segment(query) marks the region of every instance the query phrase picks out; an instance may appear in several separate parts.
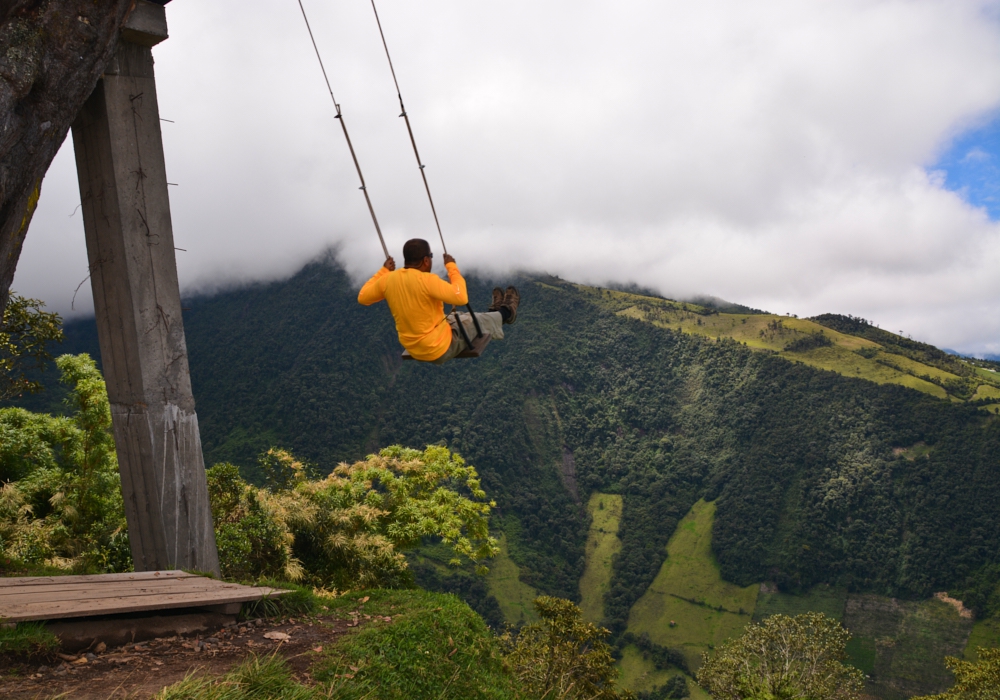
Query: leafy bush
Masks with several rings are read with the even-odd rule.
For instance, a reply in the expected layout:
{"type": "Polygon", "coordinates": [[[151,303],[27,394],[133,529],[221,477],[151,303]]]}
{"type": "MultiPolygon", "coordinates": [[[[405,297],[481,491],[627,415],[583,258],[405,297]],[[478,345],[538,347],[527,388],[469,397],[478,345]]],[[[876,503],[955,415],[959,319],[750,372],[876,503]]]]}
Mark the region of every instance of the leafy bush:
{"type": "Polygon", "coordinates": [[[979,661],[975,662],[963,661],[953,657],[946,658],[945,663],[948,668],[955,676],[955,682],[952,688],[941,694],[919,698],[913,698],[913,700],[1000,700],[1000,649],[992,649],[978,648],[979,661]]]}
{"type": "Polygon", "coordinates": [[[43,389],[40,382],[28,379],[24,370],[32,369],[43,370],[52,357],[47,348],[50,343],[63,340],[60,315],[43,311],[44,302],[11,294],[7,304],[0,316],[0,401],[24,393],[35,393],[43,389]]]}
{"type": "Polygon", "coordinates": [[[286,451],[272,449],[263,454],[258,464],[272,488],[252,486],[240,478],[238,467],[224,463],[209,469],[209,490],[224,576],[233,578],[284,577],[342,590],[408,584],[410,577],[403,551],[418,546],[425,537],[436,536],[454,549],[453,563],[461,563],[463,557],[476,563],[499,552],[495,540],[488,533],[488,516],[493,503],[487,502],[475,469],[445,448],[432,446],[422,451],[393,446],[354,464],[341,464],[328,477],[312,480],[307,477],[305,466],[286,451]]]}
{"type": "Polygon", "coordinates": [[[761,698],[808,698],[812,700],[858,700],[863,686],[862,671],[844,665],[846,643],[850,635],[837,621],[819,613],[810,612],[794,617],[774,615],[757,624],[751,625],[740,638],[728,640],[711,657],[706,652],[704,663],[697,675],[698,682],[718,700],[747,700],[761,698]]]}
{"type": "Polygon", "coordinates": [[[267,577],[276,577],[294,581],[302,578],[302,568],[291,552],[294,537],[289,528],[290,517],[300,513],[295,509],[284,508],[281,499],[276,499],[269,491],[251,486],[240,478],[238,466],[226,463],[216,465],[207,471],[208,487],[213,516],[217,547],[223,576],[230,579],[245,580],[267,577]]]}
{"type": "Polygon", "coordinates": [[[59,417],[33,413],[17,408],[0,409],[0,479],[5,482],[0,489],[0,555],[30,565],[48,563],[63,567],[109,571],[131,570],[131,563],[117,461],[111,429],[111,415],[104,382],[91,357],[64,355],[56,360],[64,382],[72,388],[66,403],[71,417],[59,417]]]}
{"type": "Polygon", "coordinates": [[[515,637],[506,634],[504,639],[510,650],[506,659],[523,689],[533,697],[549,700],[615,700],[632,697],[628,692],[621,693],[614,687],[617,673],[610,647],[605,641],[610,632],[591,623],[583,622],[580,608],[567,600],[544,596],[536,599],[534,603],[542,622],[525,625],[515,637]]]}

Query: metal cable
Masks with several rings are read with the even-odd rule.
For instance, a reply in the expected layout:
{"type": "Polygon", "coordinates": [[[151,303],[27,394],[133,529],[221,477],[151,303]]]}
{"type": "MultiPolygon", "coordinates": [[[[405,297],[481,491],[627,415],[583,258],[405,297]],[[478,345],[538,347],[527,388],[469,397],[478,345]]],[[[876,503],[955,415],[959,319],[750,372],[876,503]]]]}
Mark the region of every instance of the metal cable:
{"type": "Polygon", "coordinates": [[[432,211],[444,254],[448,254],[438,217],[425,172],[425,166],[421,161],[412,128],[405,107],[389,51],[375,3],[375,0],[371,0],[371,3],[390,68],[396,89],[401,109],[400,117],[404,118],[418,166],[432,211]]]}
{"type": "Polygon", "coordinates": [[[367,190],[364,178],[339,105],[336,100],[311,28],[302,0],[298,0],[299,5],[327,87],[336,111],[335,119],[339,120],[361,183],[361,187],[374,225],[387,260],[390,255],[382,234],[372,203],[367,190]]]}

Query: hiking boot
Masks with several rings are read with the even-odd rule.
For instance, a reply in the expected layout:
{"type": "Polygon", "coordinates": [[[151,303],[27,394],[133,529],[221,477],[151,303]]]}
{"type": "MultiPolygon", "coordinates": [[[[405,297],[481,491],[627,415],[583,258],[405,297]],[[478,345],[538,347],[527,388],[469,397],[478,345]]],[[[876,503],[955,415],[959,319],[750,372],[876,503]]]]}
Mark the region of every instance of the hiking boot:
{"type": "Polygon", "coordinates": [[[497,312],[503,304],[505,295],[503,289],[497,287],[492,290],[492,302],[488,310],[490,312],[497,312]]]}
{"type": "Polygon", "coordinates": [[[502,306],[508,309],[510,313],[510,317],[503,322],[507,324],[512,324],[516,321],[517,311],[520,301],[520,295],[516,288],[512,286],[508,286],[503,301],[502,306]]]}

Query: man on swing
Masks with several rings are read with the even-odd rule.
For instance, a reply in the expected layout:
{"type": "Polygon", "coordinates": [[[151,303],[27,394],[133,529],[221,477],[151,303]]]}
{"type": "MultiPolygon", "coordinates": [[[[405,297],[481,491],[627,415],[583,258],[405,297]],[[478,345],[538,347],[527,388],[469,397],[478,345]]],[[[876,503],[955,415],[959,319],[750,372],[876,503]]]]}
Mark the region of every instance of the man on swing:
{"type": "MultiPolygon", "coordinates": [[[[440,364],[452,359],[468,348],[456,324],[455,315],[445,316],[443,307],[445,302],[456,306],[469,304],[466,283],[451,255],[445,254],[444,259],[450,283],[431,273],[433,254],[427,241],[420,239],[410,239],[403,247],[405,267],[397,271],[394,259],[390,256],[381,268],[360,290],[358,300],[362,305],[371,305],[385,299],[395,320],[399,341],[415,360],[440,364]]],[[[494,339],[503,339],[502,325],[515,323],[520,298],[517,290],[511,286],[505,291],[495,287],[488,312],[475,315],[483,331],[494,339]]],[[[469,313],[458,314],[469,338],[474,338],[477,332],[469,313]]]]}

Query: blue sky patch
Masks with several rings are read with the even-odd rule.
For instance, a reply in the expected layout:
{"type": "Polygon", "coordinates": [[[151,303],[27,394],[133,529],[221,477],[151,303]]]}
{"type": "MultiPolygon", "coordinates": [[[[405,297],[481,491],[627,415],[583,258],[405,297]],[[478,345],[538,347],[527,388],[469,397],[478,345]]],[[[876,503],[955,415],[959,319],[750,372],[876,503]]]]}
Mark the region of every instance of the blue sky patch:
{"type": "Polygon", "coordinates": [[[986,124],[961,134],[931,169],[945,172],[945,184],[947,188],[960,194],[965,200],[978,207],[985,207],[992,220],[1000,220],[1000,112],[986,124]]]}

